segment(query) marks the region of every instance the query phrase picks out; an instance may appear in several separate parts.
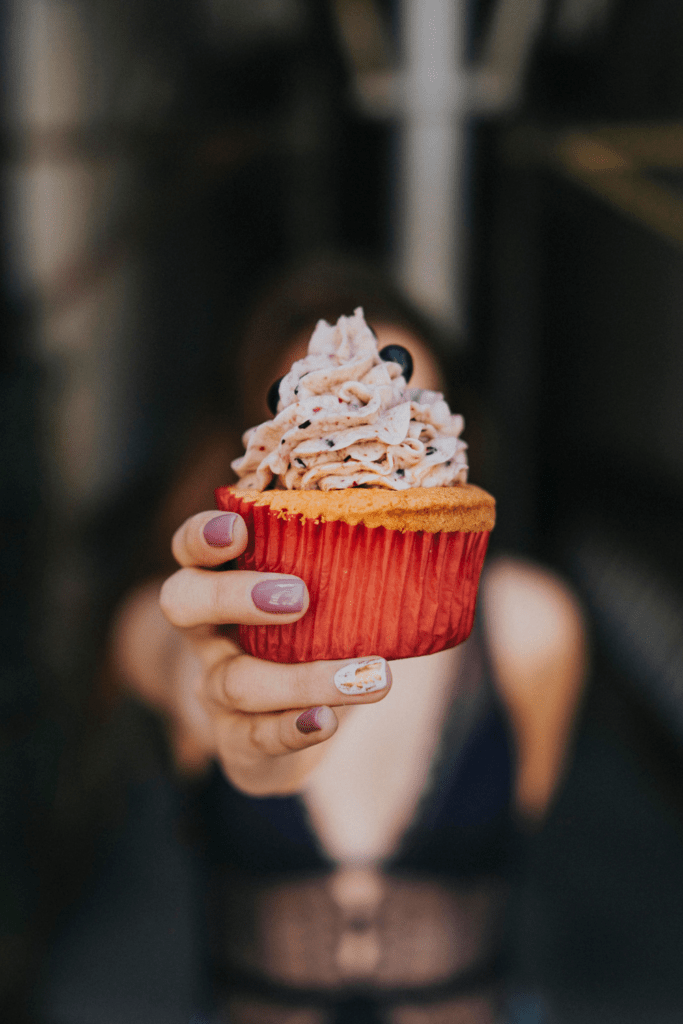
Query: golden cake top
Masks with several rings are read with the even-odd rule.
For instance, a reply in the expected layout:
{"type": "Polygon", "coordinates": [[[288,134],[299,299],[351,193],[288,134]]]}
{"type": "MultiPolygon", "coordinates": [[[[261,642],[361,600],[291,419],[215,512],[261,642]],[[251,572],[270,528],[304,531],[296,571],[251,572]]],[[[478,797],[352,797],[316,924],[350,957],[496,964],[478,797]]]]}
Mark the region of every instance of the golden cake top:
{"type": "Polygon", "coordinates": [[[495,499],[484,490],[472,484],[458,484],[444,487],[413,488],[399,491],[380,488],[361,488],[325,491],[315,490],[290,490],[276,489],[264,491],[245,490],[238,487],[220,488],[216,491],[220,506],[228,495],[240,501],[269,507],[284,517],[298,516],[323,522],[338,521],[354,526],[381,527],[400,531],[451,532],[478,532],[492,530],[495,523],[495,499]]]}

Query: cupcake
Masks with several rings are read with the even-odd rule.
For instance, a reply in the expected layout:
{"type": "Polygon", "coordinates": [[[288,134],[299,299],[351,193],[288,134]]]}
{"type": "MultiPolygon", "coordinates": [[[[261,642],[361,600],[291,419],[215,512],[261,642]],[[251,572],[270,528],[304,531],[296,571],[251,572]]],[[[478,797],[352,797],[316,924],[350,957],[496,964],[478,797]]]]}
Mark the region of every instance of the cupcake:
{"type": "Polygon", "coordinates": [[[216,490],[217,507],[239,513],[248,525],[249,544],[238,562],[240,568],[297,575],[306,582],[310,597],[309,611],[297,622],[288,625],[240,626],[240,643],[247,653],[270,660],[289,663],[379,655],[389,660],[430,654],[465,641],[473,625],[479,578],[496,511],[492,496],[467,482],[466,444],[460,437],[464,424],[461,416],[452,414],[441,393],[409,389],[410,355],[396,345],[378,351],[376,338],[358,308],[351,317],[341,317],[335,326],[321,320],[312,335],[306,357],[297,361],[269,395],[275,417],[244,434],[245,455],[232,464],[240,482],[216,490]]]}

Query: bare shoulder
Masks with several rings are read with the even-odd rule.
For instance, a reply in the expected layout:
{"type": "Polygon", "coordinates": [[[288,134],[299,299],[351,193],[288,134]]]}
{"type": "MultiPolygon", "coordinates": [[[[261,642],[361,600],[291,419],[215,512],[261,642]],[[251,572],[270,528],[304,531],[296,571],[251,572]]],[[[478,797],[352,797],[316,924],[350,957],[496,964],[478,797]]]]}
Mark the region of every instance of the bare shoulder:
{"type": "Polygon", "coordinates": [[[497,685],[508,710],[516,737],[519,761],[517,800],[521,811],[535,818],[544,812],[561,775],[587,672],[588,650],[586,624],[580,603],[568,584],[549,569],[521,558],[499,557],[489,564],[482,593],[482,606],[497,685]]]}
{"type": "Polygon", "coordinates": [[[585,625],[583,613],[578,600],[569,586],[563,579],[549,569],[521,558],[507,556],[494,559],[487,570],[486,583],[482,596],[489,640],[495,657],[510,663],[522,659],[527,670],[531,664],[543,665],[558,657],[565,657],[577,646],[585,645],[585,625]]]}

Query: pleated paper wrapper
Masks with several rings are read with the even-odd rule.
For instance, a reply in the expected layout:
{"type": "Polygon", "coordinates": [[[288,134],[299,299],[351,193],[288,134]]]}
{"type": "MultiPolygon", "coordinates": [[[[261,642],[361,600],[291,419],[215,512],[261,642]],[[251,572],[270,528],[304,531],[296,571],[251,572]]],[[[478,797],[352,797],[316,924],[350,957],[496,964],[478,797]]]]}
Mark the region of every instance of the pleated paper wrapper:
{"type": "Polygon", "coordinates": [[[215,490],[218,508],[239,513],[246,522],[249,538],[247,549],[236,561],[240,569],[291,574],[304,579],[311,597],[308,611],[298,622],[284,625],[239,626],[240,643],[245,652],[259,658],[284,663],[342,659],[365,655],[378,655],[390,660],[425,655],[455,646],[468,637],[473,625],[479,580],[490,532],[405,532],[377,527],[353,526],[339,521],[321,522],[298,515],[286,515],[250,501],[242,501],[234,490],[226,487],[215,490]]]}

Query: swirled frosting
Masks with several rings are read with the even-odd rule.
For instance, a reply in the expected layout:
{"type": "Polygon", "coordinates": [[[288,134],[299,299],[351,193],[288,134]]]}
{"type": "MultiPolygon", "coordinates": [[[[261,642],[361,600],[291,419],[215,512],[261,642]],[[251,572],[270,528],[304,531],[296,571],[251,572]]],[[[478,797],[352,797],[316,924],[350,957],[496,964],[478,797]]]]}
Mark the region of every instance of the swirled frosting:
{"type": "Polygon", "coordinates": [[[332,490],[354,487],[380,487],[398,490],[417,487],[446,486],[467,482],[466,444],[460,438],[464,423],[462,416],[452,414],[441,393],[408,388],[399,364],[380,359],[375,335],[366,323],[360,307],[350,317],[341,316],[335,326],[319,320],[310,340],[307,355],[294,363],[280,385],[276,416],[244,433],[245,455],[232,463],[242,489],[264,490],[273,485],[284,488],[332,490]]]}

